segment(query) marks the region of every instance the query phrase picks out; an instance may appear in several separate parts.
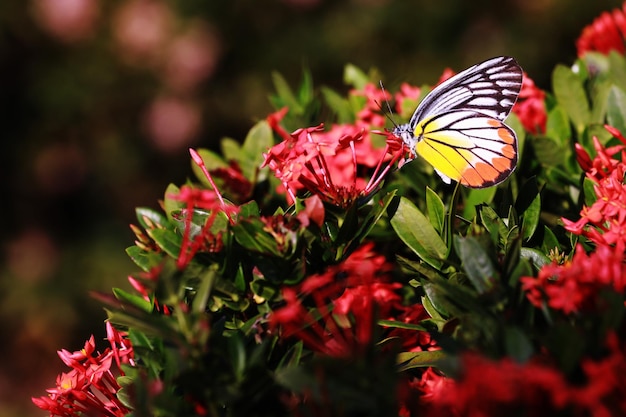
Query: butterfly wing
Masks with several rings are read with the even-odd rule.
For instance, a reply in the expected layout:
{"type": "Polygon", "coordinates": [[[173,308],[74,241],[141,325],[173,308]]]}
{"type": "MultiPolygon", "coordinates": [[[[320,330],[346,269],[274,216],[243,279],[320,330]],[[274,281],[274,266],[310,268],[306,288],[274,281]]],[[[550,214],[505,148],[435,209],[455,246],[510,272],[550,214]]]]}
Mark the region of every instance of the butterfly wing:
{"type": "Polygon", "coordinates": [[[522,83],[522,69],[512,57],[496,57],[469,68],[442,83],[432,90],[420,104],[408,124],[398,127],[395,132],[410,145],[415,147],[415,151],[434,167],[441,177],[448,183],[451,179],[471,188],[483,188],[498,184],[506,179],[515,168],[517,161],[517,141],[514,131],[503,123],[517,99],[522,83]]]}
{"type": "Polygon", "coordinates": [[[433,115],[454,110],[472,110],[492,117],[502,121],[507,117],[518,96],[522,83],[523,71],[514,58],[510,57],[495,57],[466,69],[438,85],[424,98],[412,116],[409,125],[415,127],[420,120],[426,119],[433,115]]]}
{"type": "Polygon", "coordinates": [[[465,186],[473,188],[482,188],[495,185],[505,180],[514,169],[517,163],[517,141],[514,132],[499,119],[472,111],[453,110],[433,117],[417,127],[422,130],[422,139],[416,143],[416,152],[435,168],[442,178],[455,180],[465,186]]]}

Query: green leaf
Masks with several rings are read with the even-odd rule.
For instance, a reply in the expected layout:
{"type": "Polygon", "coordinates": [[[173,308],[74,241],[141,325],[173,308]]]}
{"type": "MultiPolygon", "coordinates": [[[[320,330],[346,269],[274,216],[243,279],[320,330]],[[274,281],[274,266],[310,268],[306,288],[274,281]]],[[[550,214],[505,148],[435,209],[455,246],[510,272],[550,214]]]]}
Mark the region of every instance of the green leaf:
{"type": "Polygon", "coordinates": [[[597,199],[597,195],[595,189],[596,183],[588,177],[584,177],[583,182],[584,200],[586,206],[590,207],[594,204],[597,199]]]}
{"type": "Polygon", "coordinates": [[[534,351],[533,346],[527,335],[520,329],[516,327],[507,327],[505,330],[505,347],[507,354],[519,363],[524,363],[533,355],[534,351]]]}
{"type": "Polygon", "coordinates": [[[408,330],[422,331],[426,331],[427,329],[419,324],[402,322],[403,321],[391,320],[378,320],[377,324],[384,327],[392,328],[396,328],[408,330]]]}
{"type": "Polygon", "coordinates": [[[322,87],[321,92],[323,96],[325,101],[328,105],[331,110],[337,115],[337,123],[352,123],[355,118],[354,113],[351,106],[349,101],[339,94],[333,90],[327,87],[322,87]]]}
{"type": "Polygon", "coordinates": [[[590,118],[590,112],[588,100],[580,77],[569,68],[563,65],[557,65],[552,75],[552,81],[554,93],[559,105],[563,107],[574,125],[578,133],[582,134],[590,118]]]}
{"type": "Polygon", "coordinates": [[[118,300],[125,304],[133,306],[143,311],[148,313],[152,312],[153,306],[151,302],[143,298],[143,296],[132,294],[118,288],[113,288],[113,293],[118,300]]]}
{"type": "Polygon", "coordinates": [[[613,50],[609,53],[608,57],[609,61],[609,75],[610,79],[618,88],[622,89],[622,91],[626,90],[626,60],[624,59],[624,55],[613,50]]]}
{"type": "Polygon", "coordinates": [[[354,87],[359,90],[363,89],[365,85],[369,83],[370,81],[369,77],[359,68],[352,64],[347,64],[344,69],[344,75],[343,79],[346,84],[354,87]]]}
{"type": "Polygon", "coordinates": [[[490,291],[494,286],[499,274],[495,268],[488,254],[477,239],[473,237],[463,237],[456,235],[454,237],[455,249],[462,263],[462,266],[466,273],[468,278],[478,293],[483,294],[490,291]]]}
{"type": "Polygon", "coordinates": [[[522,216],[522,230],[524,240],[529,240],[534,234],[539,222],[541,211],[541,200],[539,191],[536,180],[533,178],[524,184],[520,191],[515,205],[516,209],[522,216]]]}
{"type": "Polygon", "coordinates": [[[136,246],[131,246],[126,249],[127,254],[136,265],[144,271],[148,272],[159,265],[163,257],[163,255],[159,253],[146,251],[136,246]]]}
{"type": "Polygon", "coordinates": [[[565,162],[565,155],[564,148],[556,140],[549,137],[540,136],[538,137],[533,137],[532,144],[536,158],[543,166],[550,167],[560,166],[565,162]]]}
{"type": "Polygon", "coordinates": [[[393,228],[404,243],[423,260],[436,269],[440,268],[447,252],[447,247],[445,243],[426,217],[414,204],[404,197],[401,197],[397,208],[390,221],[393,228]]]}
{"type": "Polygon", "coordinates": [[[442,233],[444,225],[445,213],[445,207],[443,202],[437,193],[427,186],[426,189],[426,203],[427,207],[428,217],[432,225],[436,231],[440,234],[442,233]]]}
{"type": "Polygon", "coordinates": [[[549,253],[550,250],[555,249],[560,249],[560,245],[558,240],[556,236],[552,230],[548,226],[544,226],[544,236],[541,248],[544,253],[549,253]]]}
{"type": "Polygon", "coordinates": [[[228,161],[235,160],[235,161],[239,160],[242,151],[240,143],[236,140],[228,137],[221,138],[220,145],[221,150],[224,160],[228,161]]]}
{"type": "Polygon", "coordinates": [[[468,189],[466,195],[465,202],[463,210],[463,218],[467,219],[471,219],[475,217],[476,213],[476,206],[483,204],[489,204],[492,202],[497,190],[497,187],[486,187],[488,188],[476,189],[468,189]]]}
{"type": "Polygon", "coordinates": [[[616,86],[612,86],[610,90],[608,97],[607,120],[608,124],[616,128],[621,132],[626,132],[626,95],[623,90],[616,86]]]}
{"type": "Polygon", "coordinates": [[[398,354],[396,363],[397,363],[399,372],[403,372],[410,369],[437,366],[438,364],[446,355],[442,349],[437,351],[404,352],[398,354]]]}
{"type": "Polygon", "coordinates": [[[241,156],[237,159],[243,174],[249,181],[254,182],[256,178],[256,174],[264,159],[263,153],[267,151],[273,144],[273,138],[271,128],[264,119],[253,126],[248,133],[241,148],[242,152],[241,156]]]}
{"type": "Polygon", "coordinates": [[[147,231],[148,235],[152,238],[159,247],[172,258],[177,259],[179,255],[180,249],[182,242],[182,236],[170,230],[166,229],[152,229],[147,231]]]}
{"type": "Polygon", "coordinates": [[[200,283],[196,291],[192,304],[192,311],[198,313],[202,313],[206,311],[209,298],[212,288],[217,276],[216,272],[215,267],[207,268],[205,272],[200,275],[200,283]]]}
{"type": "Polygon", "coordinates": [[[537,249],[533,248],[522,247],[520,250],[520,257],[524,259],[529,260],[532,264],[537,270],[541,269],[544,266],[551,263],[550,259],[541,251],[537,249]]]}
{"type": "Polygon", "coordinates": [[[164,194],[163,207],[166,215],[169,220],[173,220],[171,213],[184,207],[184,203],[170,198],[175,195],[179,194],[180,190],[176,185],[170,183],[167,187],[164,194]]]}
{"type": "Polygon", "coordinates": [[[558,105],[548,111],[546,126],[546,135],[557,143],[563,144],[569,142],[571,135],[571,128],[567,114],[563,108],[558,105]]]}
{"type": "Polygon", "coordinates": [[[277,95],[280,101],[280,106],[287,106],[292,113],[298,115],[302,115],[304,112],[304,108],[297,99],[288,83],[285,79],[280,73],[276,72],[272,72],[272,78],[277,95]]]}
{"type": "Polygon", "coordinates": [[[155,227],[155,225],[167,227],[169,223],[167,217],[160,212],[149,208],[142,207],[138,207],[136,210],[136,216],[138,220],[140,225],[145,229],[150,229],[155,227]]]}

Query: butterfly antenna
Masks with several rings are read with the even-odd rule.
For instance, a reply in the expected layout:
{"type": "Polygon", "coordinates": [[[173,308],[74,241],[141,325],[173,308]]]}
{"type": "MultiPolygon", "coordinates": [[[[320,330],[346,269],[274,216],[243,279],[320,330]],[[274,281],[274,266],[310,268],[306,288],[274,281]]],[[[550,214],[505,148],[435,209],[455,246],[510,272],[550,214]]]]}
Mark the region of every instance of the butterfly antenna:
{"type": "Polygon", "coordinates": [[[390,120],[394,127],[398,126],[396,122],[392,119],[391,115],[393,114],[389,101],[386,97],[385,90],[382,80],[380,80],[379,83],[381,89],[383,93],[383,96],[385,96],[385,101],[387,109],[387,111],[385,111],[385,110],[381,104],[377,101],[376,102],[380,109],[382,113],[386,116],[388,120],[390,120]]]}

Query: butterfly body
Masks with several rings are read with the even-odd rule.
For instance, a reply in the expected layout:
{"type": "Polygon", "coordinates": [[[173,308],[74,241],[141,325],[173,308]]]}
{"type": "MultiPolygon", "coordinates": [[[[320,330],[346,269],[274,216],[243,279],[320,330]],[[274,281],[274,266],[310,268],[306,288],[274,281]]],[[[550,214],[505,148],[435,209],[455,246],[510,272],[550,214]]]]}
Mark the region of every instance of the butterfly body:
{"type": "Polygon", "coordinates": [[[517,139],[515,133],[504,121],[517,99],[522,83],[523,70],[512,57],[496,57],[471,67],[443,82],[430,92],[419,105],[408,123],[394,127],[393,134],[402,139],[414,155],[419,155],[433,166],[437,173],[448,183],[453,180],[472,188],[482,188],[498,184],[508,178],[517,165],[517,139]]]}

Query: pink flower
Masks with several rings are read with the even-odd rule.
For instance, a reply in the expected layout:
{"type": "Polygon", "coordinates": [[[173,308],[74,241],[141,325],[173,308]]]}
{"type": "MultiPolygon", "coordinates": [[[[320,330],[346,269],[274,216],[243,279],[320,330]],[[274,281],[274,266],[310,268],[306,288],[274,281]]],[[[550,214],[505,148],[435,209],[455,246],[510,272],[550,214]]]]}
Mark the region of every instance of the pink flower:
{"type": "Polygon", "coordinates": [[[174,152],[188,147],[197,139],[201,129],[202,123],[202,113],[200,107],[188,99],[171,96],[163,96],[155,99],[146,112],[144,122],[145,129],[149,137],[157,149],[163,152],[174,152]]]}
{"type": "Polygon", "coordinates": [[[73,43],[87,39],[92,36],[96,28],[96,23],[100,13],[99,4],[98,0],[33,0],[33,10],[35,19],[40,26],[50,34],[62,42],[73,43]]]}
{"type": "Polygon", "coordinates": [[[47,389],[48,395],[40,398],[32,398],[33,403],[41,409],[49,411],[51,416],[65,416],[69,417],[88,416],[122,417],[131,411],[117,398],[117,394],[121,387],[117,382],[118,374],[123,376],[124,372],[120,365],[125,364],[134,366],[134,354],[132,346],[125,333],[120,332],[107,322],[107,336],[110,346],[102,354],[96,351],[93,335],[85,344],[84,349],[74,352],[70,352],[65,350],[59,351],[59,355],[64,362],[73,369],[69,372],[60,374],[57,378],[56,387],[47,389]]]}
{"type": "Polygon", "coordinates": [[[174,23],[173,13],[167,4],[159,0],[132,0],[124,3],[115,13],[113,21],[113,32],[121,55],[127,62],[141,67],[152,66],[161,58],[165,46],[172,34],[174,23]]]}
{"type": "Polygon", "coordinates": [[[216,68],[220,52],[220,43],[214,31],[202,23],[192,22],[184,32],[173,39],[169,45],[164,60],[163,76],[167,85],[177,91],[182,92],[191,92],[203,81],[211,76],[216,68]]]}

